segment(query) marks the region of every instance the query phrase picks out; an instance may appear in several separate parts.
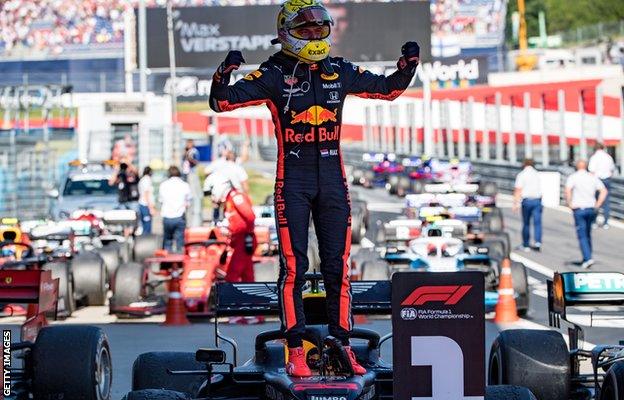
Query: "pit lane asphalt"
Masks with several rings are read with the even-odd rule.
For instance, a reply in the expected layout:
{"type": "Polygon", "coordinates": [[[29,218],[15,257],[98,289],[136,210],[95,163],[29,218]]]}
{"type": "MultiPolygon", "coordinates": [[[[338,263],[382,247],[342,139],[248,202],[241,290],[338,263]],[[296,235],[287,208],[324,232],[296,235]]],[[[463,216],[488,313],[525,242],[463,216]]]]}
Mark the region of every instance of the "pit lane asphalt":
{"type": "MultiPolygon", "coordinates": [[[[120,322],[107,315],[107,307],[90,307],[76,312],[75,317],[54,323],[92,324],[101,327],[109,337],[113,360],[113,399],[119,399],[130,389],[132,364],[137,355],[149,351],[187,351],[194,352],[198,347],[214,347],[213,325],[205,322],[182,327],[164,327],[159,324],[163,321],[163,316],[156,316],[145,319],[120,322]]],[[[537,328],[546,329],[547,320],[545,279],[555,271],[571,271],[579,269],[569,263],[580,258],[571,214],[559,209],[544,209],[544,250],[540,253],[514,253],[516,257],[522,257],[530,262],[531,307],[528,317],[518,323],[499,326],[490,321],[486,322],[486,353],[499,330],[511,328],[537,328]]],[[[619,255],[624,239],[624,230],[614,226],[610,231],[594,230],[594,239],[596,266],[591,270],[602,271],[622,271],[622,261],[619,255]]],[[[375,220],[386,221],[400,213],[403,200],[390,196],[382,189],[372,189],[354,188],[361,198],[369,202],[372,229],[366,235],[371,241],[375,236],[375,220]]],[[[586,330],[586,340],[592,343],[617,343],[621,338],[621,330],[624,326],[624,320],[594,319],[592,329],[588,316],[572,309],[575,320],[586,330]]],[[[220,328],[223,334],[233,337],[239,342],[238,362],[243,362],[252,355],[253,341],[258,332],[279,327],[275,321],[259,325],[238,325],[222,324],[220,328]]],[[[501,197],[499,203],[504,211],[506,227],[511,236],[513,246],[520,243],[521,222],[519,215],[511,211],[508,197],[501,197]]],[[[389,319],[370,319],[363,327],[376,330],[382,335],[392,331],[389,319]]],[[[0,327],[12,329],[14,338],[18,338],[21,318],[0,319],[0,327]]],[[[391,361],[391,344],[382,347],[382,357],[391,361]]],[[[232,356],[228,349],[228,358],[232,361],[232,356]]],[[[356,245],[352,251],[358,251],[356,245]]]]}

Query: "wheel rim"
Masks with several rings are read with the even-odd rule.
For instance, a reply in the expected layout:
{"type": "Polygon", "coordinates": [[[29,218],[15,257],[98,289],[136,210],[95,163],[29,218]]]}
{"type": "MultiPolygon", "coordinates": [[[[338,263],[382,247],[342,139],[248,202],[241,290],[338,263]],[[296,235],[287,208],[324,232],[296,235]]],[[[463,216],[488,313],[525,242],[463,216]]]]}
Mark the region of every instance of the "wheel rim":
{"type": "Polygon", "coordinates": [[[102,346],[98,354],[96,362],[96,377],[97,398],[102,400],[111,398],[110,397],[112,378],[112,372],[110,354],[108,350],[105,346],[102,346]]]}

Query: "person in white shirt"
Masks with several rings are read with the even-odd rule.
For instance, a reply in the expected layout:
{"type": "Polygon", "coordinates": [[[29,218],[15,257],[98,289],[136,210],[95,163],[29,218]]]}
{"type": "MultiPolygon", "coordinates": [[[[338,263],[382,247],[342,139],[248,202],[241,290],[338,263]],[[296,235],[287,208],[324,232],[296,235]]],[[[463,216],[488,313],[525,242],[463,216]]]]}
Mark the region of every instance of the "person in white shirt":
{"type": "MultiPolygon", "coordinates": [[[[248,175],[241,164],[246,158],[246,150],[238,160],[233,146],[229,139],[225,138],[220,141],[217,146],[217,150],[219,157],[210,163],[205,169],[206,178],[204,182],[204,188],[206,187],[206,183],[211,174],[219,174],[227,177],[233,187],[245,193],[249,193],[248,175]]],[[[213,210],[213,220],[216,221],[220,219],[221,213],[221,207],[215,206],[213,210]]],[[[246,148],[243,145],[243,150],[246,148]]]]}
{"type": "Polygon", "coordinates": [[[584,160],[579,160],[576,166],[577,171],[567,178],[565,186],[565,196],[568,207],[572,209],[578,238],[583,259],[581,265],[584,268],[590,268],[594,263],[592,252],[591,226],[595,219],[597,209],[603,204],[608,192],[605,186],[600,179],[587,171],[587,162],[584,160]],[[599,194],[596,200],[597,191],[599,194]]]}
{"type": "Polygon", "coordinates": [[[514,201],[513,210],[518,211],[521,205],[521,211],[523,223],[522,234],[522,249],[527,252],[531,250],[530,243],[530,226],[531,220],[533,220],[534,232],[534,244],[533,249],[540,252],[542,243],[542,213],[543,209],[542,202],[542,190],[538,171],[534,167],[534,161],[531,159],[525,159],[523,163],[524,168],[516,177],[514,188],[514,201]]]}
{"type": "Polygon", "coordinates": [[[175,252],[182,253],[184,250],[184,232],[186,225],[185,212],[191,203],[192,197],[190,186],[185,181],[181,179],[181,173],[178,167],[172,165],[168,170],[169,178],[160,184],[159,191],[159,201],[161,204],[161,214],[163,221],[163,248],[168,251],[173,252],[175,243],[175,252]]]}
{"type": "Polygon", "coordinates": [[[142,228],[142,235],[147,235],[152,233],[152,218],[155,214],[155,210],[153,189],[153,185],[151,177],[152,173],[152,169],[148,166],[143,169],[143,174],[138,184],[139,198],[138,202],[139,204],[139,212],[142,228]]]}
{"type": "Polygon", "coordinates": [[[609,227],[608,222],[610,215],[610,194],[609,196],[611,179],[616,169],[615,163],[613,159],[605,150],[605,145],[597,142],[594,154],[590,157],[589,161],[588,170],[601,180],[607,190],[607,197],[602,205],[602,209],[604,217],[603,228],[608,229],[609,227]]]}

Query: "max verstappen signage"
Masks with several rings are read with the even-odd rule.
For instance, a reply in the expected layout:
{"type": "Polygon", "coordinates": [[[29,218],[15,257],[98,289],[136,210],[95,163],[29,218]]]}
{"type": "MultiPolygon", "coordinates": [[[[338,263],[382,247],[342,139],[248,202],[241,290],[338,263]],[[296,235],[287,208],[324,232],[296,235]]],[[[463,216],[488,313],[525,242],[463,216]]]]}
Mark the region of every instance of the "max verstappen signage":
{"type": "Polygon", "coordinates": [[[439,273],[406,272],[393,274],[392,285],[393,362],[394,370],[393,396],[398,400],[414,400],[483,399],[485,391],[485,338],[484,285],[483,274],[479,272],[439,273]]]}
{"type": "MultiPolygon", "coordinates": [[[[280,8],[276,5],[256,6],[187,7],[174,9],[174,37],[177,67],[205,69],[215,68],[230,50],[241,50],[248,64],[259,64],[280,48],[269,43],[276,37],[275,19],[280,8]]],[[[429,60],[431,35],[429,1],[382,3],[350,3],[328,4],[328,9],[335,21],[332,31],[332,55],[344,57],[353,61],[387,61],[399,59],[401,45],[408,40],[417,40],[421,47],[421,58],[429,60]]],[[[166,9],[162,8],[147,8],[147,55],[149,68],[168,68],[166,9]]]]}

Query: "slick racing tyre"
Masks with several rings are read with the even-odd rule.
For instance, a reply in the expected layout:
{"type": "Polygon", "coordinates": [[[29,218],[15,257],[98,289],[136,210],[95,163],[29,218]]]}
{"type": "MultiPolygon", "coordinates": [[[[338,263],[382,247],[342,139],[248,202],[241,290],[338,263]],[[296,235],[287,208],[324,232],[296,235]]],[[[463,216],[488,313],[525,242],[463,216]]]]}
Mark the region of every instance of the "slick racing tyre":
{"type": "Polygon", "coordinates": [[[416,179],[411,181],[411,191],[416,194],[419,194],[424,192],[425,186],[425,182],[421,180],[416,179]]]}
{"type": "Polygon", "coordinates": [[[405,196],[410,188],[411,183],[409,178],[402,175],[399,179],[397,188],[396,192],[397,196],[401,197],[405,197],[405,196]]]}
{"type": "Polygon", "coordinates": [[[620,361],[612,365],[606,373],[600,392],[599,400],[624,400],[624,362],[620,361]]]}
{"type": "Polygon", "coordinates": [[[71,266],[74,283],[76,297],[84,302],[84,306],[97,306],[105,304],[107,292],[107,273],[104,261],[96,252],[86,251],[75,256],[71,262],[71,266]]]}
{"type": "Polygon", "coordinates": [[[534,394],[528,389],[523,387],[506,385],[497,385],[495,386],[487,386],[486,389],[485,400],[537,400],[534,394]]]}
{"type": "Polygon", "coordinates": [[[117,270],[112,284],[113,290],[113,295],[110,300],[111,311],[115,307],[128,306],[132,303],[141,300],[143,291],[144,269],[143,265],[136,263],[127,263],[121,265],[117,270]]]}
{"type": "Polygon", "coordinates": [[[507,258],[505,250],[505,244],[502,240],[494,239],[489,240],[485,240],[482,245],[488,249],[488,255],[491,259],[496,260],[499,264],[503,259],[507,258]]]}
{"type": "Polygon", "coordinates": [[[365,262],[378,260],[379,256],[372,248],[360,248],[356,253],[351,255],[350,265],[352,276],[351,278],[362,279],[362,267],[365,262]]]}
{"type": "Polygon", "coordinates": [[[133,261],[137,263],[143,263],[145,259],[154,256],[154,254],[158,249],[162,248],[162,237],[155,235],[152,234],[148,235],[142,235],[134,237],[133,254],[133,261]]]}
{"type": "Polygon", "coordinates": [[[352,181],[353,185],[357,186],[362,185],[362,180],[364,173],[364,171],[358,168],[354,168],[352,174],[352,181]]]}
{"type": "Polygon", "coordinates": [[[32,391],[35,399],[92,400],[111,400],[112,376],[112,368],[111,355],[108,340],[104,332],[99,328],[88,326],[54,326],[43,328],[39,333],[32,350],[32,391]]]}
{"type": "Polygon", "coordinates": [[[193,396],[197,394],[202,384],[206,379],[206,375],[170,375],[167,370],[206,370],[206,364],[196,361],[194,352],[150,352],[139,355],[134,362],[132,369],[132,390],[155,389],[162,389],[171,390],[184,393],[193,396]]]}
{"type": "Polygon", "coordinates": [[[353,203],[351,213],[351,231],[352,229],[351,242],[353,244],[359,244],[364,237],[365,237],[366,231],[364,211],[361,207],[353,203]]]}
{"type": "Polygon", "coordinates": [[[485,196],[496,196],[498,192],[498,187],[496,183],[494,182],[487,182],[481,181],[479,185],[478,191],[480,195],[485,196]]]}
{"type": "Polygon", "coordinates": [[[130,392],[121,399],[123,400],[186,400],[192,398],[187,394],[175,391],[156,389],[148,389],[146,390],[142,390],[134,391],[130,392]]]}
{"type": "Polygon", "coordinates": [[[511,271],[513,288],[517,295],[516,302],[518,315],[522,317],[527,315],[529,308],[529,293],[527,273],[525,265],[519,262],[513,261],[511,263],[511,271]]]}
{"type": "Polygon", "coordinates": [[[57,262],[51,262],[44,265],[43,269],[51,271],[53,279],[59,278],[59,287],[58,291],[59,295],[58,302],[58,310],[61,317],[69,317],[75,311],[76,307],[74,292],[74,286],[69,262],[63,261],[59,261],[57,262]]]}
{"type": "Polygon", "coordinates": [[[508,232],[497,232],[495,233],[484,233],[484,241],[494,240],[498,240],[503,242],[504,244],[504,251],[505,257],[509,257],[510,256],[511,248],[511,244],[510,237],[508,232]]]}
{"type": "Polygon", "coordinates": [[[375,177],[375,175],[373,171],[368,170],[366,171],[365,171],[362,178],[363,180],[363,186],[367,188],[372,188],[374,183],[375,177]]]}
{"type": "Polygon", "coordinates": [[[387,182],[386,187],[389,193],[389,194],[393,195],[397,194],[399,183],[399,176],[397,175],[390,175],[387,182]]]}
{"type": "Polygon", "coordinates": [[[490,352],[488,372],[488,385],[515,385],[528,388],[539,400],[569,400],[570,388],[570,364],[567,346],[561,334],[555,331],[519,329],[502,331],[494,341],[490,352]]]}
{"type": "Polygon", "coordinates": [[[363,262],[362,267],[362,280],[367,281],[388,281],[391,276],[390,267],[386,262],[378,260],[379,261],[367,261],[363,262]]]}
{"type": "Polygon", "coordinates": [[[502,213],[499,208],[493,208],[490,212],[483,214],[483,227],[485,232],[500,232],[504,230],[504,222],[502,213]]]}
{"type": "Polygon", "coordinates": [[[122,262],[120,251],[121,251],[119,242],[115,241],[106,244],[101,248],[97,251],[104,261],[106,267],[107,275],[107,282],[110,282],[113,278],[116,270],[122,262]]]}

